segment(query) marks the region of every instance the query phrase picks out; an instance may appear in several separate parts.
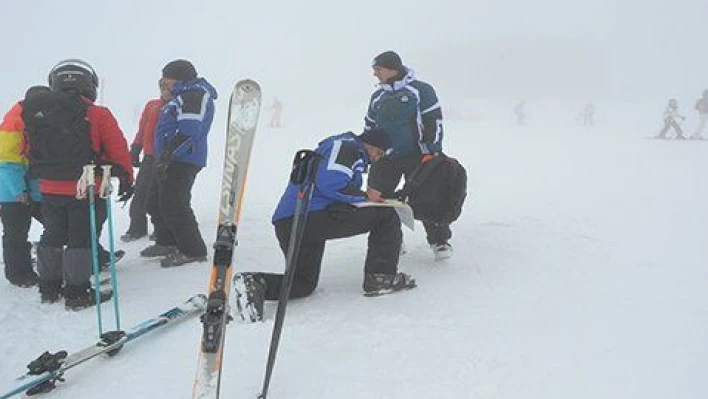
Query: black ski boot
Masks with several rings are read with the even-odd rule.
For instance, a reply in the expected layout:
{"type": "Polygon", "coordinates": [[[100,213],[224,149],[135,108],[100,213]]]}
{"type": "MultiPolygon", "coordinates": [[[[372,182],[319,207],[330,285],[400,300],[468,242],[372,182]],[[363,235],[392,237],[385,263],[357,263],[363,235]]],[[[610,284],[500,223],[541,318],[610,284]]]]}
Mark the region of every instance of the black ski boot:
{"type": "Polygon", "coordinates": [[[62,280],[51,280],[47,281],[43,280],[39,280],[39,289],[41,297],[41,302],[51,304],[56,302],[60,300],[62,296],[62,280]]]}
{"type": "Polygon", "coordinates": [[[196,262],[204,262],[207,260],[206,256],[189,256],[176,249],[172,253],[168,254],[165,258],[161,259],[160,265],[164,268],[179,266],[189,263],[196,262]]]}
{"type": "Polygon", "coordinates": [[[10,283],[18,287],[24,288],[28,288],[36,286],[38,284],[39,278],[37,274],[31,269],[28,273],[24,273],[19,275],[15,275],[8,279],[10,283]]]}
{"type": "MultiPolygon", "coordinates": [[[[91,288],[89,283],[85,285],[77,286],[67,286],[64,291],[65,299],[65,308],[68,310],[73,310],[75,311],[84,309],[96,305],[95,289],[91,288]]],[[[100,304],[111,299],[113,295],[113,291],[100,291],[100,304]]]]}
{"type": "Polygon", "coordinates": [[[237,311],[243,321],[247,321],[254,322],[263,320],[264,305],[266,288],[266,283],[264,277],[256,273],[236,273],[233,281],[236,294],[236,299],[237,311]]]}
{"type": "Polygon", "coordinates": [[[156,243],[156,244],[151,245],[140,251],[140,256],[149,258],[156,257],[163,257],[167,256],[175,251],[176,251],[176,247],[172,246],[164,246],[156,243]]]}
{"type": "MultiPolygon", "coordinates": [[[[110,265],[110,253],[107,251],[103,252],[102,250],[99,254],[99,262],[101,271],[105,271],[109,269],[110,265]]],[[[113,253],[115,262],[117,263],[125,256],[126,252],[123,250],[118,250],[113,253]]]]}
{"type": "Polygon", "coordinates": [[[416,287],[416,282],[411,276],[400,272],[396,274],[370,273],[365,273],[363,288],[365,296],[376,296],[383,295],[403,290],[411,289],[416,287]]]}
{"type": "Polygon", "coordinates": [[[148,234],[144,233],[139,233],[128,231],[126,233],[119,237],[122,242],[130,242],[138,240],[146,236],[148,234]]]}

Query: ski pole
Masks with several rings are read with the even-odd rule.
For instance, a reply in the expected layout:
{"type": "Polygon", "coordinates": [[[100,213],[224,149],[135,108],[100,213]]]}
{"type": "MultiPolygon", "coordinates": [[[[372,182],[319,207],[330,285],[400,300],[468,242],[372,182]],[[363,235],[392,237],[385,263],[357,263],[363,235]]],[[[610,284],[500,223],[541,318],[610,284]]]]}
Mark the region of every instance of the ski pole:
{"type": "Polygon", "coordinates": [[[314,181],[317,165],[317,154],[310,150],[301,150],[296,153],[293,163],[293,169],[290,176],[290,181],[298,187],[296,204],[286,258],[286,267],[279,297],[278,304],[262,390],[259,399],[266,399],[284,322],[287,305],[292,285],[296,263],[308,214],[310,199],[315,186],[314,181]]]}
{"type": "Polygon", "coordinates": [[[104,199],[106,203],[106,207],[109,235],[109,264],[111,276],[111,284],[113,292],[114,314],[115,316],[116,330],[120,330],[120,315],[119,306],[118,285],[115,256],[114,232],[113,221],[111,197],[113,190],[111,183],[111,165],[102,165],[103,173],[103,177],[100,189],[100,197],[104,199]]]}
{"type": "Polygon", "coordinates": [[[96,222],[95,196],[95,173],[93,164],[84,165],[82,174],[77,187],[77,193],[76,197],[80,199],[84,198],[88,195],[89,209],[90,229],[92,265],[95,289],[94,287],[97,315],[97,322],[99,334],[99,338],[103,335],[101,310],[100,301],[100,269],[98,257],[98,245],[97,247],[98,238],[96,222]]]}

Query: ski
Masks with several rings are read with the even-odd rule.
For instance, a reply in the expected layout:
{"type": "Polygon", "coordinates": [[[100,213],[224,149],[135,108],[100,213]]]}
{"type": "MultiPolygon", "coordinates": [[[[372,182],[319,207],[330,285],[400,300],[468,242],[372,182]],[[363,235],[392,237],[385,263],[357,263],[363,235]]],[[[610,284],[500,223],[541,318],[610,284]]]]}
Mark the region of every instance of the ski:
{"type": "Polygon", "coordinates": [[[213,263],[208,288],[208,299],[206,311],[201,317],[203,328],[197,370],[193,388],[193,398],[219,398],[225,330],[229,317],[228,299],[233,271],[231,267],[236,240],[238,226],[249,161],[259,116],[261,103],[261,88],[255,81],[248,79],[237,82],[230,98],[227,124],[224,165],[217,222],[218,226],[214,250],[213,263]]]}
{"type": "Polygon", "coordinates": [[[26,391],[28,396],[48,392],[55,388],[57,382],[62,382],[64,373],[77,366],[102,354],[115,355],[125,344],[134,340],[151,331],[183,319],[204,310],[206,306],[206,297],[201,294],[192,297],[180,305],[168,310],[154,318],[149,319],[135,326],[127,331],[112,331],[104,333],[99,342],[76,352],[69,354],[65,351],[60,351],[54,354],[46,352],[27,366],[31,370],[26,374],[14,380],[8,389],[0,395],[0,399],[6,399],[26,391]]]}

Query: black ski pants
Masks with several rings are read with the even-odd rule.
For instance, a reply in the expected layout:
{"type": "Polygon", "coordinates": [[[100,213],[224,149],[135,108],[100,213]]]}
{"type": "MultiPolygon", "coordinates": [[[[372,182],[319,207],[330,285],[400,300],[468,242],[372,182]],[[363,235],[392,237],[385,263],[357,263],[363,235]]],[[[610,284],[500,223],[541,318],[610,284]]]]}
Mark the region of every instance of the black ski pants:
{"type": "Polygon", "coordinates": [[[33,273],[31,258],[31,245],[28,240],[28,234],[30,229],[32,217],[41,223],[42,219],[40,207],[39,203],[33,202],[26,204],[18,202],[0,204],[0,217],[3,227],[2,246],[3,244],[3,261],[5,265],[5,276],[8,281],[12,282],[26,275],[33,273]]]}
{"type": "MultiPolygon", "coordinates": [[[[369,233],[367,250],[364,269],[364,273],[376,273],[395,274],[397,270],[402,239],[401,222],[394,209],[385,207],[355,208],[345,204],[338,204],[328,210],[312,212],[308,215],[298,256],[294,264],[294,274],[290,298],[306,297],[313,293],[318,284],[322,260],[327,240],[343,238],[369,233]]],[[[287,218],[274,223],[276,236],[283,254],[287,257],[293,218],[287,218]]],[[[283,278],[283,274],[261,273],[266,282],[266,300],[275,300],[279,298],[283,278]]]]}
{"type": "MultiPolygon", "coordinates": [[[[371,165],[368,177],[368,186],[376,190],[380,191],[385,198],[392,198],[395,191],[399,184],[402,177],[409,178],[421,161],[421,155],[413,155],[396,158],[383,158],[371,165]]],[[[441,244],[445,243],[453,236],[449,224],[422,222],[426,231],[426,237],[429,244],[441,244]]]]}
{"type": "MultiPolygon", "coordinates": [[[[37,259],[40,282],[59,282],[63,280],[68,286],[87,286],[92,270],[91,241],[90,214],[90,203],[88,199],[77,199],[73,196],[59,195],[43,195],[42,202],[42,213],[44,220],[44,229],[37,252],[37,259]]],[[[97,239],[100,235],[103,225],[107,217],[106,200],[95,197],[96,227],[97,239]]],[[[105,257],[100,253],[106,251],[98,245],[99,260],[105,257]]]]}
{"type": "Polygon", "coordinates": [[[136,236],[146,235],[148,231],[147,218],[147,200],[152,182],[153,167],[155,162],[154,156],[150,155],[145,155],[142,161],[136,178],[134,195],[131,201],[129,212],[130,218],[129,232],[136,236]]]}
{"type": "MultiPolygon", "coordinates": [[[[39,243],[46,247],[61,248],[65,245],[69,248],[91,248],[89,199],[77,199],[73,196],[55,195],[44,194],[42,201],[42,213],[44,220],[44,230],[39,243]]],[[[99,238],[107,216],[105,200],[97,197],[95,201],[97,236],[99,238]]]]}
{"type": "Polygon", "coordinates": [[[201,167],[187,163],[174,161],[169,164],[165,180],[153,176],[147,198],[147,210],[151,217],[152,222],[155,228],[156,244],[167,246],[174,246],[185,255],[192,257],[202,257],[207,255],[206,246],[199,230],[197,221],[191,206],[191,190],[201,167]]]}

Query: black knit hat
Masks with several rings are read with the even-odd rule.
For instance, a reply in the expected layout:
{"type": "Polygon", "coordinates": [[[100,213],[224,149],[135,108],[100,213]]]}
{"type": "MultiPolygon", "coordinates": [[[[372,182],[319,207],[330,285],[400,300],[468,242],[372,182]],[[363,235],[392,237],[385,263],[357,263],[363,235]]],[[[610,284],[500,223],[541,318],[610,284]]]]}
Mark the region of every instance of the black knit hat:
{"type": "Polygon", "coordinates": [[[372,65],[374,67],[381,67],[394,70],[400,70],[403,66],[402,59],[396,52],[392,51],[387,51],[380,54],[374,58],[372,65]]]}
{"type": "Polygon", "coordinates": [[[182,59],[178,59],[170,62],[162,70],[162,76],[165,78],[174,79],[178,81],[187,81],[196,79],[198,75],[196,70],[192,63],[186,60],[182,59]]]}
{"type": "Polygon", "coordinates": [[[392,147],[392,143],[389,137],[385,132],[385,131],[379,128],[374,128],[372,129],[364,130],[361,134],[357,136],[360,141],[378,148],[384,151],[384,152],[388,152],[392,147]]]}

